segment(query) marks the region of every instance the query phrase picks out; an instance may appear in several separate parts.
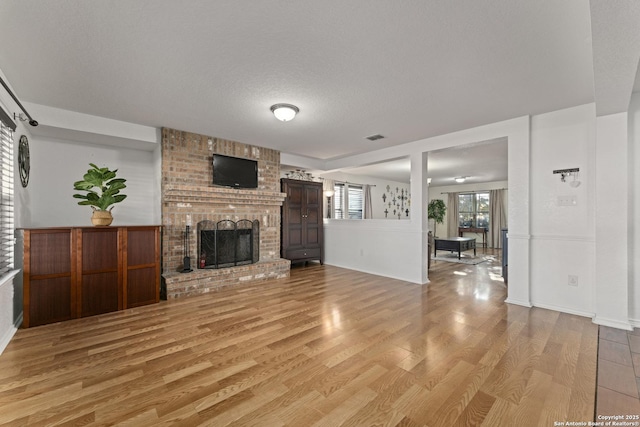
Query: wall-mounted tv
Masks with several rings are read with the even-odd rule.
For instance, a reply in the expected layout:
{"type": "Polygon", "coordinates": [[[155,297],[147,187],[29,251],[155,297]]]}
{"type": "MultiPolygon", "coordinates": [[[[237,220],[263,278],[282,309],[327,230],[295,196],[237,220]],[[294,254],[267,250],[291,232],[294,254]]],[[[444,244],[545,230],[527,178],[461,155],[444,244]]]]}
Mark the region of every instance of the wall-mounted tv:
{"type": "Polygon", "coordinates": [[[236,188],[258,188],[258,166],[257,161],[248,159],[227,156],[218,154],[213,154],[213,184],[215,185],[236,188]]]}

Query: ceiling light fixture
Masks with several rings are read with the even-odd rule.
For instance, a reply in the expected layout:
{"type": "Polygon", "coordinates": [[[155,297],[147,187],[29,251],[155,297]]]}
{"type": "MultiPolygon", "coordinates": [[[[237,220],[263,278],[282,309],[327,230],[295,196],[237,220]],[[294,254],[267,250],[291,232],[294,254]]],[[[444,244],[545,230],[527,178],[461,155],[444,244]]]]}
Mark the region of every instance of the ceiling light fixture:
{"type": "Polygon", "coordinates": [[[299,111],[299,108],[294,105],[282,103],[278,104],[272,105],[270,109],[276,118],[281,121],[286,122],[292,120],[296,115],[299,111]]]}
{"type": "Polygon", "coordinates": [[[460,176],[462,177],[456,177],[455,180],[457,183],[464,183],[465,181],[468,177],[464,176],[460,176]]]}

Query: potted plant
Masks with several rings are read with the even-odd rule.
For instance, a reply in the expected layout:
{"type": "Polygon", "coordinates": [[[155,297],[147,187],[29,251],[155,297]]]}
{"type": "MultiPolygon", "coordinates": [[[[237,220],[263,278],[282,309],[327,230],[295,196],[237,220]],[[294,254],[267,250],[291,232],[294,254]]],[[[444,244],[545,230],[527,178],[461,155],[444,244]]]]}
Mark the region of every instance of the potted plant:
{"type": "Polygon", "coordinates": [[[100,168],[90,162],[91,167],[83,177],[83,179],[74,183],[74,189],[80,191],[86,192],[86,194],[74,194],[73,198],[82,199],[78,204],[91,206],[93,210],[92,221],[93,225],[98,226],[106,226],[110,225],[113,219],[111,212],[113,205],[123,201],[127,196],[123,194],[119,194],[121,189],[127,188],[125,184],[126,179],[120,178],[116,178],[117,169],[112,171],[106,167],[100,168]]]}
{"type": "Polygon", "coordinates": [[[428,218],[434,220],[434,237],[436,237],[436,223],[443,223],[446,212],[446,206],[442,199],[434,199],[429,202],[428,207],[428,218]]]}

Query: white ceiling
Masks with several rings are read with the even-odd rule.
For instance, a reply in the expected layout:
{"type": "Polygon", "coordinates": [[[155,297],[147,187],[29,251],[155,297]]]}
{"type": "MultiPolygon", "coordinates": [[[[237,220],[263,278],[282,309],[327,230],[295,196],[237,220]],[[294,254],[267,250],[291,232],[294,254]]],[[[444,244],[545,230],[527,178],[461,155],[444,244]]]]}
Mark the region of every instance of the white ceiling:
{"type": "MultiPolygon", "coordinates": [[[[508,144],[506,139],[494,140],[444,150],[430,151],[428,157],[427,176],[432,179],[431,186],[457,185],[453,178],[462,176],[466,177],[465,185],[485,182],[508,181],[508,166],[507,157],[508,144]]],[[[401,158],[359,167],[341,169],[341,172],[354,175],[367,176],[399,182],[409,183],[411,170],[410,159],[406,158],[401,158]]]]}
{"type": "MultiPolygon", "coordinates": [[[[638,1],[573,0],[553,1],[533,0],[445,1],[339,0],[262,1],[85,0],[7,0],[0,2],[0,67],[21,101],[154,127],[170,127],[276,149],[286,153],[326,160],[400,144],[525,115],[541,113],[596,101],[599,78],[594,73],[592,22],[598,31],[597,53],[625,42],[608,36],[619,28],[611,20],[619,19],[609,4],[617,4],[632,30],[638,1]],[[278,122],[268,108],[281,101],[299,106],[300,114],[291,123],[278,122]],[[364,137],[379,133],[387,138],[373,142],[364,137]]],[[[615,64],[600,61],[595,71],[604,76],[615,64]]],[[[633,40],[633,30],[622,33],[633,40]]]]}

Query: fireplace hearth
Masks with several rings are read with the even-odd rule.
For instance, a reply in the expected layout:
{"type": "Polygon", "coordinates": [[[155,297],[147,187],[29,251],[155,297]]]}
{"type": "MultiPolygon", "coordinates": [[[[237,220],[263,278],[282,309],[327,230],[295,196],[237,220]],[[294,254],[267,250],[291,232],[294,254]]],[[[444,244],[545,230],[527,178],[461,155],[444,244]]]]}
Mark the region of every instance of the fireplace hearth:
{"type": "Polygon", "coordinates": [[[259,220],[241,220],[237,221],[225,220],[216,222],[205,220],[197,223],[198,249],[197,268],[202,269],[216,269],[256,263],[259,259],[259,220]]]}

